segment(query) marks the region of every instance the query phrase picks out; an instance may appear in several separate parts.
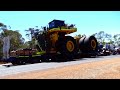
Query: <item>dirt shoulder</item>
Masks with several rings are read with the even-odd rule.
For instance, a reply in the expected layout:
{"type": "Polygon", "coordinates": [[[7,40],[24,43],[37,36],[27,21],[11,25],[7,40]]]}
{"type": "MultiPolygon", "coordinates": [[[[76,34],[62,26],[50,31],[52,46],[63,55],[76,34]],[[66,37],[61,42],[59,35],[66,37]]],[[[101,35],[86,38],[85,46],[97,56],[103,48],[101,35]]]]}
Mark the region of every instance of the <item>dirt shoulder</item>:
{"type": "Polygon", "coordinates": [[[90,62],[78,65],[65,66],[63,67],[55,68],[44,70],[40,70],[28,72],[12,75],[4,76],[5,77],[0,77],[2,79],[120,79],[120,58],[113,58],[111,59],[102,61],[94,62],[90,62]]]}

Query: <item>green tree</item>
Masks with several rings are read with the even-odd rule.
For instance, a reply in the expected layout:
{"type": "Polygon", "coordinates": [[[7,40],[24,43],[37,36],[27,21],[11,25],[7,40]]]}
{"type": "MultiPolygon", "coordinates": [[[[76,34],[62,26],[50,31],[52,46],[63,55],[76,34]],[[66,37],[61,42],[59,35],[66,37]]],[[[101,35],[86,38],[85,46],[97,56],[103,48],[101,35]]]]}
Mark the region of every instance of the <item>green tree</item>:
{"type": "Polygon", "coordinates": [[[39,30],[37,25],[36,28],[29,28],[28,30],[24,30],[27,32],[26,35],[29,39],[30,41],[27,42],[29,46],[29,48],[35,48],[35,36],[34,35],[35,33],[40,31],[40,28],[39,30]]]}
{"type": "Polygon", "coordinates": [[[114,42],[112,39],[112,35],[107,33],[103,31],[101,31],[92,35],[95,36],[98,42],[98,43],[102,43],[104,46],[106,43],[106,41],[111,44],[115,43],[114,42]]]}
{"type": "Polygon", "coordinates": [[[15,50],[19,48],[21,48],[24,43],[24,39],[25,40],[20,33],[16,30],[17,31],[10,30],[6,30],[2,32],[0,36],[2,37],[0,38],[3,38],[7,36],[10,36],[10,50],[15,50]]]}
{"type": "Polygon", "coordinates": [[[97,37],[98,42],[104,43],[105,39],[105,32],[103,31],[98,32],[96,35],[96,39],[97,37]]]}
{"type": "Polygon", "coordinates": [[[80,38],[86,36],[85,34],[82,35],[80,34],[79,34],[74,37],[79,37],[80,38]]]}
{"type": "Polygon", "coordinates": [[[29,41],[27,41],[20,47],[23,48],[30,48],[29,41]]]}
{"type": "Polygon", "coordinates": [[[120,34],[116,34],[113,36],[115,44],[118,44],[116,45],[120,46],[120,34]]]}

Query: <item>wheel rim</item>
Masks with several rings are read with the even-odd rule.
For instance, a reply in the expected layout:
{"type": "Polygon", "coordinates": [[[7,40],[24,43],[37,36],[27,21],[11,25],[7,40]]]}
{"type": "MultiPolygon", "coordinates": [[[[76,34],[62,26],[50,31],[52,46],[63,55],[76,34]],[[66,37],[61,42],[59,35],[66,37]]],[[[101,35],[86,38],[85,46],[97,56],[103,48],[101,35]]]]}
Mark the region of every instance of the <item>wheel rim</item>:
{"type": "Polygon", "coordinates": [[[74,50],[74,43],[72,41],[68,41],[66,45],[68,51],[71,52],[74,50]]]}
{"type": "Polygon", "coordinates": [[[91,42],[91,46],[94,50],[96,48],[96,44],[95,40],[92,40],[91,42]]]}

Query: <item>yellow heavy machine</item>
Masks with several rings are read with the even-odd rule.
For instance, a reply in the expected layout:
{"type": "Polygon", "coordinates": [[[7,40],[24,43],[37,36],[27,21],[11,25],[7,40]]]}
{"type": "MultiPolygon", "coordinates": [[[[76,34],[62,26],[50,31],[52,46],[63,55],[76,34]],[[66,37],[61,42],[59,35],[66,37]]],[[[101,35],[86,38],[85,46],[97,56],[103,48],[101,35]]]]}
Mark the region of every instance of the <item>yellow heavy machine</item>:
{"type": "Polygon", "coordinates": [[[36,41],[36,45],[37,51],[30,49],[24,49],[13,52],[14,53],[9,60],[11,62],[14,64],[20,64],[31,63],[43,61],[48,61],[52,60],[54,61],[62,60],[64,61],[74,59],[83,56],[96,56],[98,51],[97,48],[98,44],[96,38],[93,36],[85,37],[87,36],[79,37],[73,37],[69,35],[69,34],[73,33],[77,31],[77,28],[75,28],[75,25],[71,24],[72,25],[67,25],[66,26],[65,21],[61,20],[54,20],[50,22],[49,23],[49,27],[44,27],[41,31],[34,33],[34,37],[36,41]],[[35,51],[34,52],[34,53],[31,52],[35,51]],[[38,53],[35,53],[36,52],[38,53]],[[59,59],[60,58],[62,59],[59,59]]]}
{"type": "MultiPolygon", "coordinates": [[[[47,55],[51,57],[51,56],[54,57],[59,54],[60,56],[61,57],[67,59],[72,59],[76,58],[76,56],[84,55],[87,56],[93,56],[97,55],[97,48],[98,44],[96,38],[93,36],[85,37],[87,36],[81,37],[73,37],[68,35],[71,33],[73,33],[77,31],[77,29],[73,24],[69,25],[69,26],[65,24],[65,21],[59,20],[54,20],[50,22],[49,21],[49,26],[48,28],[44,27],[44,29],[40,32],[35,33],[35,37],[37,41],[38,42],[36,46],[38,47],[39,51],[45,51],[47,55]]],[[[44,56],[46,57],[48,56],[44,56]]]]}

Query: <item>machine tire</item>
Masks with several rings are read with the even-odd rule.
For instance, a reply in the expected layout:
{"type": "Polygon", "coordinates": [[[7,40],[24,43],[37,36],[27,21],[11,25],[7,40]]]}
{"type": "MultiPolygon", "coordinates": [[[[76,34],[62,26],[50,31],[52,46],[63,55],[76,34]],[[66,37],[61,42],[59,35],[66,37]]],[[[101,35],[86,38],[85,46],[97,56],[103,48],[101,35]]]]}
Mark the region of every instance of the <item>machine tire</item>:
{"type": "Polygon", "coordinates": [[[65,36],[64,38],[60,39],[59,40],[57,44],[57,48],[58,50],[61,54],[63,58],[71,60],[72,59],[73,59],[77,49],[76,48],[76,42],[74,38],[70,36],[65,36]]]}
{"type": "Polygon", "coordinates": [[[84,40],[84,43],[87,48],[85,48],[89,51],[96,50],[98,45],[96,38],[93,36],[88,36],[90,37],[86,37],[84,40]]]}
{"type": "Polygon", "coordinates": [[[79,44],[79,48],[82,52],[85,51],[84,40],[86,37],[85,36],[81,38],[80,37],[79,44]]]}
{"type": "Polygon", "coordinates": [[[79,41],[79,49],[83,52],[96,51],[97,51],[97,48],[98,44],[96,38],[94,36],[90,36],[88,37],[82,37],[79,41]]]}

